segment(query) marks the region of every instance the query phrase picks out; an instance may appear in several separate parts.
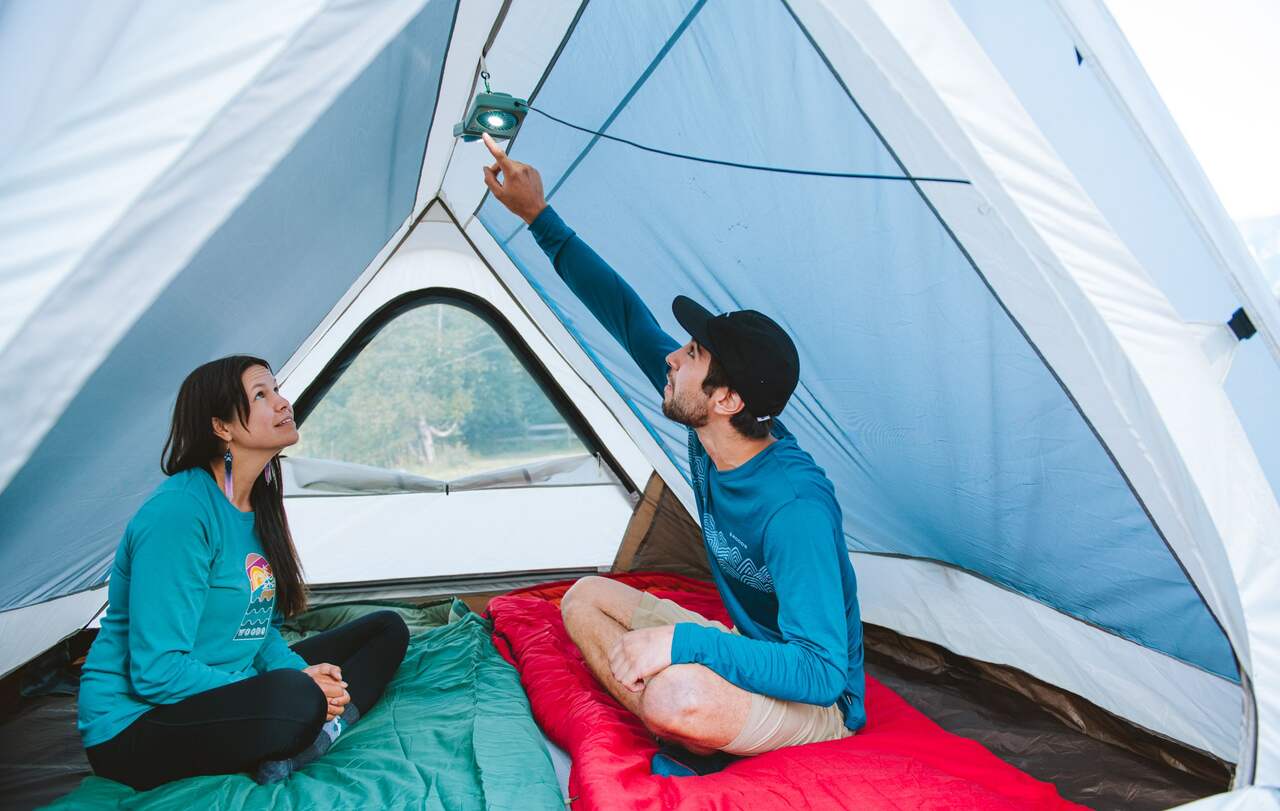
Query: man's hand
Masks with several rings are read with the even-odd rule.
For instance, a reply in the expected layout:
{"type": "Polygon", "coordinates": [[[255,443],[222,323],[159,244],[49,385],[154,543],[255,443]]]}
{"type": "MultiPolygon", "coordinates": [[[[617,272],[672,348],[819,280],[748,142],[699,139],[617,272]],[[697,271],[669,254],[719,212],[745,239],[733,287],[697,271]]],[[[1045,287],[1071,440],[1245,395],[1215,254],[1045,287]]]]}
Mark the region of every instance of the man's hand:
{"type": "Polygon", "coordinates": [[[304,668],[303,672],[309,675],[323,691],[326,697],[326,722],[342,714],[346,706],[350,701],[350,696],[346,689],[347,683],[343,681],[340,669],[335,665],[327,663],[321,663],[304,668]]]}
{"type": "Polygon", "coordinates": [[[631,692],[642,692],[646,680],[671,665],[671,650],[674,634],[674,625],[630,631],[621,636],[612,647],[609,654],[609,662],[614,678],[631,692]]]}
{"type": "Polygon", "coordinates": [[[495,198],[527,223],[531,223],[547,205],[540,176],[536,169],[526,164],[510,159],[506,154],[488,134],[484,133],[481,138],[495,159],[495,164],[484,167],[485,183],[495,198]]]}

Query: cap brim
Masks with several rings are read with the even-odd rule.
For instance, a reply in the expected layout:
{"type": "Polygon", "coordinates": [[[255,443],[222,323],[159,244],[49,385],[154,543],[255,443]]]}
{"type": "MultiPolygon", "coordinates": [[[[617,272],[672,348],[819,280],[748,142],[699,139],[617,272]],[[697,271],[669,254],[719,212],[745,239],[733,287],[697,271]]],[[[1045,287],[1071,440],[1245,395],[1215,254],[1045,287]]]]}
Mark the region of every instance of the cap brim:
{"type": "Polygon", "coordinates": [[[672,311],[677,321],[690,335],[699,344],[714,355],[716,351],[709,334],[709,323],[714,316],[711,312],[690,298],[682,295],[676,297],[672,303],[672,311]]]}

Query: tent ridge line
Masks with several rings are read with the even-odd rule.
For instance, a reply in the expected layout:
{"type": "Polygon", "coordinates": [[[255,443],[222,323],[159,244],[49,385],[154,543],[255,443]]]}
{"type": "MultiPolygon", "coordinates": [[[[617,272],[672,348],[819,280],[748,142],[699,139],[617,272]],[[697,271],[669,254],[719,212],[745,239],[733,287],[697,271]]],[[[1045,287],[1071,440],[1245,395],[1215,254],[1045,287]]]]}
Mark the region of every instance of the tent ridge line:
{"type": "MultiPolygon", "coordinates": [[[[1056,382],[1104,451],[1172,558],[1227,642],[1238,671],[1243,675],[1245,670],[1234,643],[1222,622],[1207,601],[1201,588],[1190,575],[1185,565],[1170,543],[1144,500],[1110,448],[1086,414],[1076,398],[1016,317],[1012,313],[960,240],[917,182],[910,183],[996,302],[1056,382]]],[[[858,102],[839,73],[787,0],[779,0],[825,64],[829,71],[888,152],[905,174],[910,174],[901,160],[858,102]]]]}
{"type": "MultiPolygon", "coordinates": [[[[414,218],[418,191],[420,187],[430,144],[431,130],[440,112],[441,94],[448,65],[448,59],[452,49],[446,45],[444,57],[441,61],[439,75],[435,92],[435,98],[430,119],[426,123],[423,137],[422,156],[418,163],[418,172],[414,183],[415,199],[410,205],[409,217],[414,218]]],[[[450,24],[450,29],[445,41],[450,44],[457,29],[457,20],[462,0],[453,0],[454,6],[450,24]]],[[[499,24],[511,0],[505,0],[503,8],[495,25],[499,24]]],[[[396,36],[400,37],[412,22],[410,19],[396,36]]],[[[422,13],[423,9],[419,9],[418,15],[422,13]]],[[[424,209],[429,208],[429,204],[424,209]]]]}
{"type": "Polygon", "coordinates": [[[491,48],[497,37],[499,31],[503,25],[510,10],[512,4],[512,0],[502,0],[502,4],[491,26],[489,34],[481,48],[481,56],[486,55],[491,48]]]}

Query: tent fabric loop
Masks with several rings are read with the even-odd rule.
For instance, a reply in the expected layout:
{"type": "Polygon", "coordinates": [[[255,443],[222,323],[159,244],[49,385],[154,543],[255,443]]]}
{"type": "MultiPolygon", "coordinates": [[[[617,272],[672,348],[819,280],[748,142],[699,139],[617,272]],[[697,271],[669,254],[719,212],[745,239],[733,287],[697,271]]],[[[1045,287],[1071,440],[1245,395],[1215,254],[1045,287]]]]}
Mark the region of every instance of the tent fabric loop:
{"type": "Polygon", "coordinates": [[[1257,329],[1249,317],[1244,308],[1238,308],[1227,323],[1231,330],[1238,340],[1243,341],[1252,337],[1257,333],[1257,329]]]}

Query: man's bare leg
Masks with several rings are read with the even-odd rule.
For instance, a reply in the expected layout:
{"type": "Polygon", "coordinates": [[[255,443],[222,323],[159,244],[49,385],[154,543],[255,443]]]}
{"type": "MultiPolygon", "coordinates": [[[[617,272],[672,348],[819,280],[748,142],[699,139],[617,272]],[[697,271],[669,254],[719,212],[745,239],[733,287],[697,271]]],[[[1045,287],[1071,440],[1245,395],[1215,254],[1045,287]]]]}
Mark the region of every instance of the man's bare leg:
{"type": "Polygon", "coordinates": [[[610,668],[609,653],[615,642],[629,630],[633,614],[640,602],[642,592],[607,578],[589,577],[578,581],[563,598],[561,608],[567,631],[582,653],[589,669],[604,688],[629,710],[638,716],[650,731],[662,738],[677,741],[696,753],[704,754],[727,746],[745,727],[751,702],[751,694],[733,685],[706,667],[694,664],[673,665],[650,678],[641,692],[633,692],[617,681],[610,668]]]}
{"type": "Polygon", "coordinates": [[[571,639],[580,650],[589,669],[602,686],[631,712],[640,717],[642,692],[632,692],[616,680],[609,665],[609,653],[615,642],[628,631],[631,618],[640,601],[642,592],[622,583],[601,577],[584,577],[572,586],[561,600],[561,611],[565,626],[571,639]]]}

